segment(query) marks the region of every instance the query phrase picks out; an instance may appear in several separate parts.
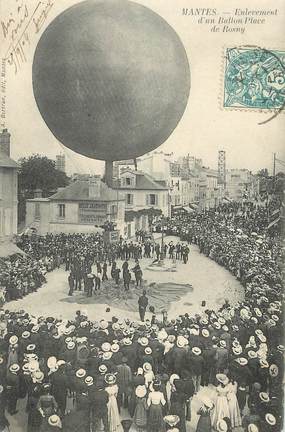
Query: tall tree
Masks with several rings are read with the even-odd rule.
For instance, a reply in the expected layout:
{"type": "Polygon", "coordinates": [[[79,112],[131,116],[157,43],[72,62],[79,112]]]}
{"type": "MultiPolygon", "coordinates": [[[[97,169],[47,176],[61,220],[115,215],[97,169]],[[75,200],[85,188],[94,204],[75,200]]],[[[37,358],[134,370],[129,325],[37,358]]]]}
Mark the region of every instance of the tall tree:
{"type": "Polygon", "coordinates": [[[43,197],[48,197],[59,187],[65,187],[68,183],[68,178],[66,174],[56,169],[54,161],[44,156],[33,154],[31,156],[19,159],[18,164],[19,162],[18,189],[18,199],[19,203],[18,210],[18,217],[19,223],[23,222],[25,218],[25,205],[26,199],[34,197],[34,192],[37,188],[42,190],[43,197]]]}

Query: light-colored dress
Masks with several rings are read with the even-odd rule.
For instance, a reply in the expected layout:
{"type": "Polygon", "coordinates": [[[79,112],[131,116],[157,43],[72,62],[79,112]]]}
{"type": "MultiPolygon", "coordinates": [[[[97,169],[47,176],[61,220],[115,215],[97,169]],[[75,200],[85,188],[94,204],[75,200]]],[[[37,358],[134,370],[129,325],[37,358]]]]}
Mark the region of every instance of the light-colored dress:
{"type": "Polygon", "coordinates": [[[230,414],[229,405],[227,397],[228,396],[229,388],[227,384],[224,388],[221,384],[216,387],[216,397],[215,406],[213,412],[212,420],[212,424],[215,429],[217,428],[217,422],[225,417],[226,417],[230,418],[230,414]]]}
{"type": "Polygon", "coordinates": [[[109,428],[109,432],[124,432],[121,423],[120,415],[119,412],[117,402],[118,387],[117,384],[106,387],[105,391],[109,394],[108,409],[108,416],[109,428]]]}
{"type": "Polygon", "coordinates": [[[229,407],[231,424],[232,428],[236,427],[240,427],[242,423],[240,411],[237,398],[236,396],[237,392],[237,383],[235,382],[228,384],[228,386],[229,390],[227,398],[228,398],[229,407]]]}

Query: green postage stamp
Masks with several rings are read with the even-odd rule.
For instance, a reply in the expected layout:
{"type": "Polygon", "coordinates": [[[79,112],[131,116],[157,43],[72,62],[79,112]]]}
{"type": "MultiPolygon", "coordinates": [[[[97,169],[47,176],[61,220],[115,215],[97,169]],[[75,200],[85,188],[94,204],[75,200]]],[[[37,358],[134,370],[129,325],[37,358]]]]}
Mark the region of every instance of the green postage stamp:
{"type": "Polygon", "coordinates": [[[272,50],[249,46],[244,47],[226,48],[225,58],[223,96],[223,108],[252,109],[270,111],[282,110],[285,104],[285,51],[277,50],[272,50]]]}

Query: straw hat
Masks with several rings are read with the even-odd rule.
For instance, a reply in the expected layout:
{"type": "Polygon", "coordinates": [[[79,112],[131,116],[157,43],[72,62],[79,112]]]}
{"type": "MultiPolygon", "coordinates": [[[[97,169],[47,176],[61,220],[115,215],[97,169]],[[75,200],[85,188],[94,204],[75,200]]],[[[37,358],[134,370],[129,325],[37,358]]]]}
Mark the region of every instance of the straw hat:
{"type": "Polygon", "coordinates": [[[103,364],[99,366],[99,371],[101,374],[105,374],[107,371],[108,370],[106,365],[103,364]]]}
{"type": "Polygon", "coordinates": [[[146,347],[148,344],[148,338],[146,337],[141,337],[139,341],[140,345],[146,347]]]}
{"type": "Polygon", "coordinates": [[[101,347],[104,352],[109,352],[111,349],[111,344],[107,342],[104,342],[101,347]]]}
{"type": "Polygon", "coordinates": [[[48,422],[50,426],[57,427],[61,428],[61,421],[59,416],[55,414],[53,415],[52,415],[48,418],[48,422]]]}
{"type": "Polygon", "coordinates": [[[274,415],[270,413],[268,413],[265,415],[265,419],[268,424],[272,426],[276,424],[276,419],[274,415]]]}
{"type": "Polygon", "coordinates": [[[42,371],[38,370],[39,371],[35,371],[32,375],[33,379],[34,382],[41,383],[44,378],[44,373],[42,371]]]}
{"type": "Polygon", "coordinates": [[[257,358],[257,353],[255,351],[251,350],[249,350],[248,353],[248,357],[251,359],[257,358]]]}
{"type": "Polygon", "coordinates": [[[150,363],[147,362],[143,364],[143,370],[146,372],[150,372],[152,369],[152,367],[150,363]]]}
{"type": "Polygon", "coordinates": [[[228,427],[226,422],[222,419],[221,419],[219,420],[218,421],[216,427],[218,432],[226,432],[228,431],[228,427]]]}
{"type": "Polygon", "coordinates": [[[147,391],[145,386],[144,385],[140,385],[136,387],[135,393],[137,397],[142,398],[146,395],[147,391]]]}
{"type": "Polygon", "coordinates": [[[229,379],[225,374],[219,373],[220,374],[216,374],[216,379],[221,383],[225,385],[229,383],[229,379]]]}
{"type": "Polygon", "coordinates": [[[220,340],[219,345],[221,346],[219,347],[226,348],[226,342],[224,340],[220,340]]]}
{"type": "Polygon", "coordinates": [[[20,366],[17,364],[16,363],[12,364],[9,368],[10,372],[15,373],[16,373],[20,370],[20,366]]]}
{"type": "Polygon", "coordinates": [[[219,324],[224,325],[225,325],[226,322],[224,318],[220,317],[218,319],[219,324]]]}
{"type": "Polygon", "coordinates": [[[251,423],[252,424],[249,424],[247,428],[247,432],[259,432],[259,430],[257,426],[255,424],[251,423]]]}
{"type": "Polygon", "coordinates": [[[244,366],[248,364],[248,360],[246,358],[240,357],[234,360],[242,366],[244,366]]]}
{"type": "Polygon", "coordinates": [[[23,332],[21,337],[25,339],[29,338],[30,336],[30,332],[29,331],[25,331],[23,332]]]}
{"type": "Polygon", "coordinates": [[[31,351],[35,350],[36,346],[35,344],[29,344],[27,347],[27,351],[31,351]]]}
{"type": "Polygon", "coordinates": [[[284,345],[281,345],[281,344],[277,346],[277,350],[280,352],[284,352],[285,350],[285,349],[284,345]]]}
{"type": "Polygon", "coordinates": [[[127,346],[131,345],[132,344],[132,340],[129,338],[125,338],[124,341],[124,345],[127,346]]]}
{"type": "Polygon", "coordinates": [[[198,347],[193,347],[192,350],[193,354],[198,355],[202,354],[201,353],[201,349],[198,347]]]}
{"type": "Polygon", "coordinates": [[[85,379],[85,384],[86,382],[87,386],[91,386],[92,385],[94,381],[93,382],[93,377],[91,376],[87,376],[85,379]]]}
{"type": "Polygon", "coordinates": [[[146,347],[144,352],[145,352],[146,355],[148,355],[152,354],[152,349],[150,347],[146,347]]]}
{"type": "Polygon", "coordinates": [[[259,395],[259,399],[260,397],[261,401],[265,402],[269,402],[270,400],[268,393],[264,392],[260,392],[259,395]]]}
{"type": "Polygon", "coordinates": [[[105,382],[110,385],[112,385],[116,383],[116,376],[114,374],[110,373],[109,373],[105,375],[105,382]]]}
{"type": "Polygon", "coordinates": [[[34,325],[31,330],[32,333],[37,333],[38,332],[40,328],[39,325],[34,325]]]}
{"type": "Polygon", "coordinates": [[[82,378],[86,376],[86,370],[82,368],[81,368],[76,371],[76,375],[78,378],[82,378]]]}
{"type": "Polygon", "coordinates": [[[18,337],[15,335],[14,335],[10,337],[9,342],[11,345],[16,345],[18,342],[18,337]]]}
{"type": "Polygon", "coordinates": [[[109,352],[104,352],[103,355],[103,360],[110,360],[113,354],[112,352],[108,351],[109,352]]]}
{"type": "Polygon", "coordinates": [[[202,329],[202,335],[207,338],[207,336],[208,338],[210,334],[208,330],[206,329],[202,329]]]}
{"type": "Polygon", "coordinates": [[[120,348],[118,344],[117,343],[113,343],[111,346],[111,350],[113,353],[117,353],[118,352],[120,348]]]}
{"type": "Polygon", "coordinates": [[[185,347],[185,346],[187,342],[187,340],[182,336],[178,336],[177,339],[176,343],[179,348],[181,348],[185,347]]]}
{"type": "Polygon", "coordinates": [[[31,373],[32,373],[38,370],[39,368],[39,362],[36,360],[31,360],[29,363],[29,369],[31,373]]]}
{"type": "Polygon", "coordinates": [[[167,337],[169,338],[167,338],[170,343],[174,343],[176,339],[175,335],[172,335],[172,334],[167,337]]]}

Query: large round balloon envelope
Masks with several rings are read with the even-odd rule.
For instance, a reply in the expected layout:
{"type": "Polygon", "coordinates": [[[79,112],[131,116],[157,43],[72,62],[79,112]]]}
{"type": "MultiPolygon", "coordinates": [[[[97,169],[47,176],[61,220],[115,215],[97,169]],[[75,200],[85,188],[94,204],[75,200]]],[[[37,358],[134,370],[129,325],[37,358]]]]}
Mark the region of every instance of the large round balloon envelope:
{"type": "Polygon", "coordinates": [[[145,6],[125,0],[108,0],[98,1],[88,0],[71,7],[56,17],[48,26],[42,35],[36,48],[33,63],[33,89],[36,102],[42,117],[53,134],[63,145],[80,154],[93,158],[109,161],[135,158],[160,146],[170,135],[176,127],[186,109],[190,88],[190,71],[186,51],[179,37],[172,27],[160,16],[145,6]]]}

